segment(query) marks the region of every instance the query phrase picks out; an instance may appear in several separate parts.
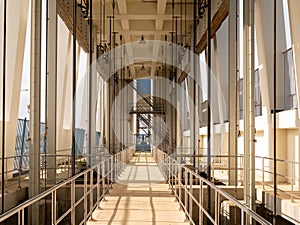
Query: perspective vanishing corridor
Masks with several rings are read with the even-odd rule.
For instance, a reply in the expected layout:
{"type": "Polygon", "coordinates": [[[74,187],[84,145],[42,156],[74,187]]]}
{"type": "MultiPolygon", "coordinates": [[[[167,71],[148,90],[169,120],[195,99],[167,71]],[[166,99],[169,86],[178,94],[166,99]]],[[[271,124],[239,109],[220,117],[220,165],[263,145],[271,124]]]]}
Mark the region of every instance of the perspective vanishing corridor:
{"type": "Polygon", "coordinates": [[[99,224],[136,225],[180,225],[300,225],[300,0],[0,0],[0,225],[95,225],[99,224]]]}

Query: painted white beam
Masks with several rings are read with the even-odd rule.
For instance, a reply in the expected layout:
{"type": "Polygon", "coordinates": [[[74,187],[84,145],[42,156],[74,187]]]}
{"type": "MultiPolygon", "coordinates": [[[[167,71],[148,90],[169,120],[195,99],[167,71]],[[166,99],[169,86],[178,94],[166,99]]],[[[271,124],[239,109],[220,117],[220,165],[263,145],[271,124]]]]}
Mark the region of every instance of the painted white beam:
{"type": "MultiPolygon", "coordinates": [[[[157,2],[157,15],[161,15],[165,14],[167,0],[161,0],[157,2]]],[[[162,30],[163,28],[164,20],[158,19],[157,17],[155,24],[156,30],[162,30]]]]}
{"type": "Polygon", "coordinates": [[[127,20],[121,20],[121,23],[123,30],[129,31],[129,21],[127,20]]]}
{"type": "Polygon", "coordinates": [[[163,28],[164,20],[156,20],[155,25],[156,30],[162,30],[163,28]]]}
{"type": "Polygon", "coordinates": [[[166,9],[167,0],[161,0],[157,1],[157,14],[164,14],[166,9]]]}
{"type": "Polygon", "coordinates": [[[126,0],[117,0],[119,12],[121,14],[127,14],[127,7],[126,0]]]}

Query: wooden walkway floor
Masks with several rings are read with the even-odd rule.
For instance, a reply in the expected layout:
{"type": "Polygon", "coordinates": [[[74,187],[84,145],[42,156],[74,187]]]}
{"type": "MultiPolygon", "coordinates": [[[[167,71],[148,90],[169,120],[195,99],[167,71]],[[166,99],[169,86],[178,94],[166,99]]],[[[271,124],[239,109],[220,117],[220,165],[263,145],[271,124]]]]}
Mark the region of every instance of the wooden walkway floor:
{"type": "Polygon", "coordinates": [[[100,209],[96,209],[93,214],[93,220],[88,223],[90,225],[111,225],[109,224],[118,225],[170,225],[189,224],[188,222],[184,222],[184,214],[174,196],[168,188],[168,184],[164,183],[164,179],[158,167],[150,153],[137,153],[125,169],[115,184],[110,192],[100,204],[100,209]]]}

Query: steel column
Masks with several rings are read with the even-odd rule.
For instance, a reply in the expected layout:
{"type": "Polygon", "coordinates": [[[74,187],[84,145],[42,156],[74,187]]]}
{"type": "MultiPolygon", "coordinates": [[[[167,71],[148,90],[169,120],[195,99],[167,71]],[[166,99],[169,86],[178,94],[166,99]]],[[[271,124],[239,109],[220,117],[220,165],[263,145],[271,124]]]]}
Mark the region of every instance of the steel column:
{"type": "Polygon", "coordinates": [[[46,130],[47,134],[47,153],[53,155],[45,160],[47,160],[47,183],[56,183],[56,156],[55,158],[56,150],[56,129],[57,107],[57,5],[56,1],[48,1],[48,17],[47,21],[48,25],[47,40],[47,76],[48,81],[47,82],[47,113],[47,126],[46,130]]]}
{"type": "MultiPolygon", "coordinates": [[[[208,0],[207,19],[207,70],[207,88],[208,92],[207,95],[208,97],[207,114],[208,119],[207,126],[207,173],[208,179],[210,182],[211,178],[211,108],[210,104],[212,104],[211,99],[211,46],[211,0],[208,0]]],[[[208,199],[207,203],[208,205],[208,213],[211,213],[211,189],[209,186],[207,189],[208,199]]]]}
{"type": "Polygon", "coordinates": [[[72,160],[71,164],[72,170],[72,176],[74,176],[76,172],[75,169],[76,146],[75,134],[76,124],[76,92],[77,70],[76,41],[77,37],[76,39],[77,15],[77,0],[73,0],[73,39],[72,46],[73,50],[72,79],[72,92],[73,96],[72,103],[72,152],[71,150],[72,160]]]}
{"type": "MultiPolygon", "coordinates": [[[[274,186],[273,195],[273,220],[273,224],[276,224],[276,217],[277,203],[276,199],[277,195],[277,153],[276,140],[277,142],[276,133],[276,121],[277,123],[276,116],[276,107],[277,87],[277,81],[276,83],[277,76],[276,72],[277,68],[276,60],[277,54],[276,31],[277,33],[276,25],[277,15],[276,17],[277,10],[277,6],[276,8],[277,1],[273,1],[274,9],[274,34],[274,38],[273,43],[274,41],[273,58],[274,62],[273,63],[274,69],[273,67],[274,77],[273,86],[274,84],[273,91],[273,99],[274,103],[273,116],[273,136],[274,134],[273,141],[273,161],[274,165],[273,178],[273,188],[274,186]]],[[[292,183],[294,182],[292,179],[292,183]]]]}
{"type": "Polygon", "coordinates": [[[89,154],[88,161],[89,165],[92,166],[92,147],[96,147],[91,145],[93,141],[92,136],[96,135],[91,133],[97,131],[93,129],[94,127],[92,124],[92,117],[95,116],[95,112],[94,114],[95,107],[92,105],[93,93],[93,66],[93,19],[92,15],[93,11],[92,5],[93,6],[92,0],[89,0],[89,79],[88,77],[89,83],[88,104],[89,108],[88,115],[88,150],[89,154]]]}
{"type": "MultiPolygon", "coordinates": [[[[244,95],[244,198],[248,207],[253,210],[255,207],[255,128],[254,105],[254,41],[254,0],[245,0],[243,7],[243,14],[244,18],[243,25],[243,41],[244,46],[243,50],[244,60],[244,81],[243,85],[244,95]]],[[[247,215],[247,224],[251,224],[251,219],[247,215]]]]}
{"type": "Polygon", "coordinates": [[[2,156],[1,154],[2,158],[1,168],[2,172],[1,179],[1,214],[4,213],[5,209],[5,199],[4,195],[5,189],[5,161],[5,123],[6,99],[6,46],[7,18],[7,0],[4,0],[3,11],[4,9],[3,28],[3,66],[2,83],[3,87],[2,92],[2,156]]]}
{"type": "Polygon", "coordinates": [[[237,83],[238,78],[237,49],[238,40],[237,31],[237,10],[238,0],[229,0],[229,6],[228,39],[229,43],[228,44],[228,65],[229,73],[228,71],[229,94],[229,106],[228,110],[229,114],[229,131],[228,138],[229,136],[228,143],[228,155],[232,156],[236,156],[235,158],[231,157],[228,158],[229,164],[228,162],[229,172],[229,185],[237,185],[237,157],[236,159],[238,153],[237,149],[238,125],[238,112],[237,108],[238,100],[238,81],[237,83]]]}
{"type": "MultiPolygon", "coordinates": [[[[42,2],[39,0],[32,0],[31,5],[31,50],[30,67],[31,65],[30,74],[30,130],[29,140],[30,148],[30,153],[29,176],[29,197],[31,198],[39,194],[40,190],[40,123],[41,95],[41,31],[42,9],[42,2]]],[[[39,204],[35,203],[32,207],[29,213],[31,213],[28,218],[32,220],[30,224],[40,224],[39,221],[39,204]]]]}

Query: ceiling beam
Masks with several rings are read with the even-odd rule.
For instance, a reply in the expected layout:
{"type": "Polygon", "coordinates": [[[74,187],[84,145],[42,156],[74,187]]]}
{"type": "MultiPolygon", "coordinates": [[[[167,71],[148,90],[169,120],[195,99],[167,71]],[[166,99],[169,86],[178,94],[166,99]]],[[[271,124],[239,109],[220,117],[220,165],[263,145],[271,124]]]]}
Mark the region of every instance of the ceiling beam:
{"type": "MultiPolygon", "coordinates": [[[[168,0],[161,0],[157,2],[157,15],[161,15],[165,14],[166,7],[167,1],[168,0]]],[[[156,19],[155,26],[157,31],[158,30],[162,30],[163,28],[164,20],[156,19]]]]}
{"type": "Polygon", "coordinates": [[[121,20],[121,23],[123,30],[129,31],[129,21],[127,20],[121,20]]]}
{"type": "MultiPolygon", "coordinates": [[[[168,34],[172,31],[170,30],[160,30],[162,31],[150,30],[144,31],[140,30],[132,31],[133,30],[127,31],[121,30],[117,30],[115,31],[121,34],[128,35],[136,35],[141,36],[141,34],[146,35],[154,35],[155,33],[155,37],[157,35],[159,35],[159,37],[162,35],[168,34]]],[[[127,42],[125,43],[129,43],[131,42],[127,42]]]]}
{"type": "MultiPolygon", "coordinates": [[[[129,66],[131,75],[133,76],[131,77],[136,77],[135,70],[134,65],[133,67],[134,61],[132,58],[133,56],[133,50],[131,45],[127,45],[126,51],[128,59],[130,65],[129,66]]],[[[125,43],[131,43],[131,38],[129,32],[127,32],[124,36],[125,43]]]]}
{"type": "Polygon", "coordinates": [[[127,14],[127,7],[126,0],[117,0],[119,12],[121,14],[127,14]]]}
{"type": "MultiPolygon", "coordinates": [[[[115,15],[115,20],[151,20],[172,20],[172,16],[171,14],[167,15],[165,14],[161,15],[153,14],[145,15],[127,14],[123,14],[121,15],[115,15]]],[[[193,15],[188,14],[187,16],[186,14],[186,20],[192,21],[193,19],[193,15]]],[[[94,19],[100,19],[100,18],[99,14],[95,14],[94,16],[93,14],[94,19]]],[[[180,14],[175,14],[174,16],[180,17],[180,14]]],[[[184,17],[183,20],[185,19],[184,17]]]]}
{"type": "Polygon", "coordinates": [[[167,0],[161,0],[157,1],[157,14],[164,14],[166,9],[167,0]]]}

